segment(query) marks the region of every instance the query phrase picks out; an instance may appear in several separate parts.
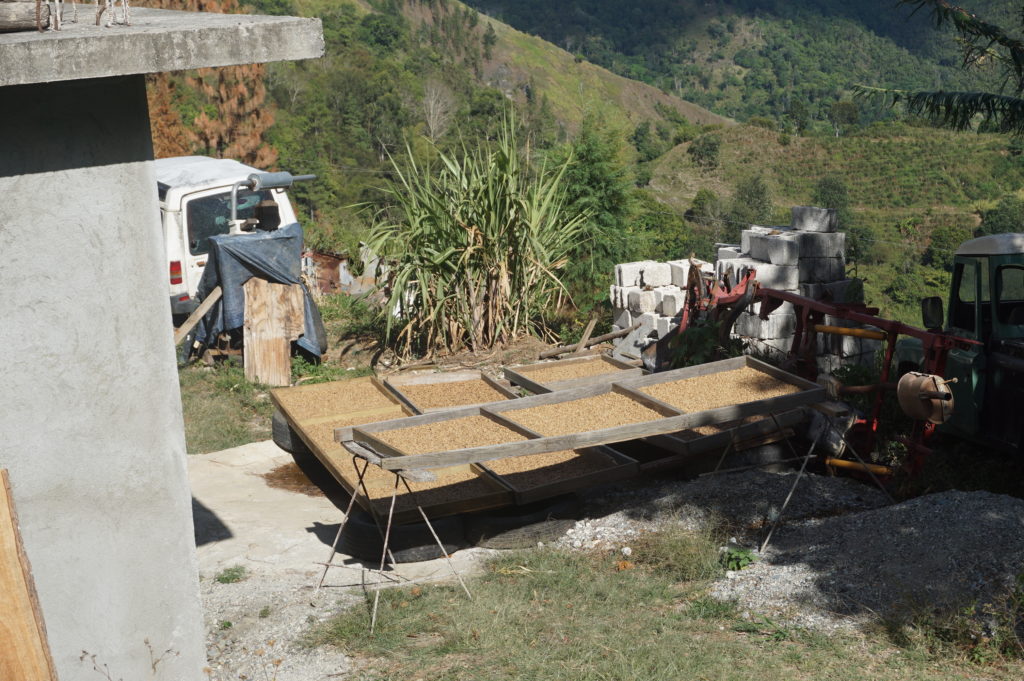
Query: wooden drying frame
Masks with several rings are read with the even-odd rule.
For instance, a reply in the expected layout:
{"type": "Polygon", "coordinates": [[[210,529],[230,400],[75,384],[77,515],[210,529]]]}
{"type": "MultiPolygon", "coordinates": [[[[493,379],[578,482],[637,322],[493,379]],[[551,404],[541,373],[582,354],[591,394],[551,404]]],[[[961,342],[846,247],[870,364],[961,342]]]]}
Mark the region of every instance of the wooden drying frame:
{"type": "Polygon", "coordinates": [[[408,395],[402,392],[402,387],[410,385],[434,385],[444,383],[456,383],[480,380],[508,399],[516,399],[520,396],[489,376],[478,370],[464,370],[449,372],[437,372],[413,375],[397,375],[385,377],[382,384],[405,405],[418,414],[435,412],[476,405],[472,404],[428,408],[420,406],[408,395]]]}
{"type": "Polygon", "coordinates": [[[550,392],[618,381],[643,375],[643,369],[617,359],[600,354],[582,357],[573,357],[550,362],[542,362],[503,369],[505,376],[513,383],[535,394],[542,394],[550,392]],[[597,358],[620,370],[601,374],[542,383],[529,377],[531,373],[555,366],[581,362],[593,361],[597,358]]]}
{"type": "Polygon", "coordinates": [[[612,465],[584,474],[544,483],[531,487],[520,487],[513,483],[514,474],[500,474],[490,469],[486,463],[478,463],[473,466],[489,473],[511,490],[515,496],[515,504],[522,505],[610,482],[616,482],[636,476],[640,470],[640,466],[636,460],[610,447],[602,446],[582,448],[580,453],[585,456],[591,454],[601,454],[611,460],[612,465]]]}
{"type": "Polygon", "coordinates": [[[743,356],[717,362],[609,383],[593,385],[481,406],[464,408],[381,422],[352,428],[350,439],[343,429],[336,430],[335,436],[339,443],[351,439],[372,450],[381,457],[380,466],[386,470],[407,470],[426,469],[481,462],[508,457],[580,448],[672,433],[706,425],[731,421],[761,414],[778,413],[824,400],[827,394],[822,387],[748,356],[743,356]],[[744,368],[752,368],[801,389],[795,393],[692,413],[685,413],[637,390],[652,385],[744,368]],[[622,394],[665,415],[662,419],[578,433],[544,437],[510,420],[508,416],[513,411],[602,395],[613,391],[622,394]],[[469,416],[482,416],[525,436],[527,440],[446,451],[407,455],[377,438],[375,433],[450,420],[469,416]]]}

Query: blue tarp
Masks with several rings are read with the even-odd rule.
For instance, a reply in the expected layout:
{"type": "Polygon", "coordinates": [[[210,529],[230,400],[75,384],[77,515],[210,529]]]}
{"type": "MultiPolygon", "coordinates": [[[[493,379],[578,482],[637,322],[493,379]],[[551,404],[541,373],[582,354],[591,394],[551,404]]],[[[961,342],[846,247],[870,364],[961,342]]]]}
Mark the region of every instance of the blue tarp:
{"type": "Polygon", "coordinates": [[[305,304],[305,334],[296,341],[305,350],[319,358],[326,350],[326,340],[319,311],[300,278],[303,235],[300,224],[294,223],[273,231],[260,231],[249,234],[214,236],[210,238],[210,250],[204,272],[197,289],[197,300],[202,301],[216,286],[221,286],[223,295],[196,327],[196,340],[210,346],[221,332],[243,327],[245,314],[243,284],[254,276],[276,283],[302,285],[305,304]]]}

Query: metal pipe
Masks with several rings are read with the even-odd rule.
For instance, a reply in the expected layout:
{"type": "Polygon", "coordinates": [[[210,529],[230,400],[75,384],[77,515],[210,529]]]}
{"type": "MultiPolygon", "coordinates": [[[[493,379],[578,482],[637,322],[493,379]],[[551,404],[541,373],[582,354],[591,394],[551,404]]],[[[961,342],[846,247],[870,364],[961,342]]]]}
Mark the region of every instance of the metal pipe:
{"type": "Polygon", "coordinates": [[[866,329],[820,325],[815,325],[815,331],[822,333],[871,339],[878,340],[885,340],[888,336],[883,332],[870,330],[866,329]]]}
{"type": "Polygon", "coordinates": [[[249,187],[251,181],[248,179],[236,182],[232,185],[231,194],[231,222],[234,223],[237,219],[237,202],[238,190],[243,187],[249,187]]]}
{"type": "Polygon", "coordinates": [[[893,469],[887,466],[850,461],[842,459],[830,458],[825,458],[825,465],[831,466],[875,474],[876,475],[883,475],[890,476],[894,473],[893,469]]]}

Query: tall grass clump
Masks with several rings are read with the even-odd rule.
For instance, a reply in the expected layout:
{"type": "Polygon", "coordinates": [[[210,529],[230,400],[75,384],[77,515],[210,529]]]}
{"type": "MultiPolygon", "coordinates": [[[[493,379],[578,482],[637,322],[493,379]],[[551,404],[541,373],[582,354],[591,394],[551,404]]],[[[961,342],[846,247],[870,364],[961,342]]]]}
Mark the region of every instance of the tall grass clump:
{"type": "Polygon", "coordinates": [[[570,161],[554,166],[533,167],[517,150],[514,120],[507,118],[497,140],[474,151],[463,149],[460,156],[439,152],[436,164],[421,166],[409,149],[404,167],[393,160],[395,179],[385,188],[390,203],[378,213],[367,241],[387,265],[382,284],[388,342],[402,355],[468,348],[475,351],[506,342],[522,334],[544,329],[544,317],[565,289],[559,277],[586,216],[568,210],[563,179],[570,161]]]}

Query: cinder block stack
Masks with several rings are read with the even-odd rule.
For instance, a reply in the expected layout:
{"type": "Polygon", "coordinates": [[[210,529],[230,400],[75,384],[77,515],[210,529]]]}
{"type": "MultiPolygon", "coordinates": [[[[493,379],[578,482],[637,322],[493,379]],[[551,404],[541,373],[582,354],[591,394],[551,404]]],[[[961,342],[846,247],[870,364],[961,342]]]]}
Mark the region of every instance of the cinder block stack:
{"type": "MultiPolygon", "coordinates": [[[[652,261],[642,261],[615,265],[615,283],[610,288],[610,298],[613,308],[613,330],[619,330],[629,327],[638,322],[651,329],[651,335],[658,338],[668,334],[677,327],[686,299],[685,288],[690,266],[689,261],[673,261],[664,263],[652,261]]],[[[713,264],[698,260],[700,268],[709,273],[713,271],[713,264]]]]}
{"type": "MultiPolygon", "coordinates": [[[[845,278],[845,234],[837,231],[836,211],[817,207],[793,207],[791,225],[768,227],[753,225],[741,232],[741,244],[717,244],[717,264],[700,262],[701,269],[735,281],[749,269],[755,269],[762,287],[791,292],[815,299],[839,302],[859,302],[864,299],[861,281],[845,278]]],[[[643,261],[616,265],[615,282],[610,291],[615,316],[614,329],[626,328],[639,321],[644,329],[650,327],[650,337],[660,338],[678,327],[681,311],[685,303],[685,288],[690,266],[688,261],[659,262],[643,261]]],[[[771,312],[766,320],[760,319],[760,303],[756,303],[736,320],[734,335],[746,341],[750,353],[776,360],[790,351],[796,324],[795,310],[791,304],[785,303],[771,312]]],[[[843,336],[818,334],[818,371],[828,373],[846,364],[870,364],[880,346],[880,341],[843,336]]],[[[853,326],[830,317],[825,324],[836,326],[853,326]]]]}

